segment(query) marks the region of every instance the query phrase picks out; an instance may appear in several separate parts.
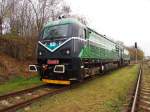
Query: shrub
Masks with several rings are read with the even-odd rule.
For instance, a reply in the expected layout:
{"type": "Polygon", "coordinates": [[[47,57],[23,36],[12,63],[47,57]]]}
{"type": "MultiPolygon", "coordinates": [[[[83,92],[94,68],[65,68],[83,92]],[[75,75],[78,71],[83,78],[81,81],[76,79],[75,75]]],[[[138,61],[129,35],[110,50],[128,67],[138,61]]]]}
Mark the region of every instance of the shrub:
{"type": "Polygon", "coordinates": [[[6,53],[8,55],[19,60],[35,60],[36,58],[36,42],[37,42],[35,38],[31,37],[33,38],[29,37],[31,38],[27,37],[29,38],[15,37],[8,37],[8,35],[6,36],[4,36],[0,38],[0,52],[6,53]]]}

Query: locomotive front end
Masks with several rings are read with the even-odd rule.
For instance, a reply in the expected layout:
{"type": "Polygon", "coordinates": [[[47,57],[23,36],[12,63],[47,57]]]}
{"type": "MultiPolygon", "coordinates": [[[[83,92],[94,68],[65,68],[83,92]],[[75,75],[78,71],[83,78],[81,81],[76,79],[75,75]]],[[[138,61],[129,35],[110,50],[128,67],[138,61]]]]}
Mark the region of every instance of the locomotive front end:
{"type": "Polygon", "coordinates": [[[78,25],[70,23],[53,23],[53,24],[45,26],[42,32],[41,33],[38,43],[38,51],[37,60],[39,68],[38,70],[41,77],[41,80],[47,83],[62,84],[70,84],[70,81],[73,80],[77,80],[78,76],[77,76],[80,65],[80,58],[78,58],[79,52],[78,52],[82,44],[79,43],[79,46],[77,46],[77,43],[79,31],[78,25]]]}

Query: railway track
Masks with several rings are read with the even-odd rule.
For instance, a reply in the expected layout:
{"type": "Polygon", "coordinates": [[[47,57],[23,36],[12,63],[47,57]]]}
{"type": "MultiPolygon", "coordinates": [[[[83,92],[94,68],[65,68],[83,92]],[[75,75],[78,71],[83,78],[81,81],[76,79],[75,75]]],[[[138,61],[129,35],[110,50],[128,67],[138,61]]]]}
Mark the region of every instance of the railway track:
{"type": "Polygon", "coordinates": [[[148,62],[144,62],[143,65],[141,65],[138,79],[136,87],[136,90],[134,95],[134,99],[132,105],[131,112],[150,112],[150,61],[148,62]]]}
{"type": "Polygon", "coordinates": [[[18,110],[27,106],[30,105],[38,100],[43,97],[47,96],[51,96],[65,91],[78,86],[81,84],[88,82],[88,81],[96,79],[96,78],[100,76],[94,76],[92,77],[86,78],[85,80],[79,83],[75,83],[71,85],[67,86],[63,86],[57,85],[58,86],[50,85],[41,85],[34,87],[19,91],[15,92],[0,96],[0,112],[16,112],[16,110],[18,110]]]}
{"type": "Polygon", "coordinates": [[[70,88],[68,87],[70,86],[55,86],[45,85],[41,85],[39,86],[38,86],[31,88],[15,92],[11,93],[1,96],[0,97],[0,112],[14,112],[19,109],[31,104],[35,101],[41,98],[41,97],[48,96],[52,96],[52,95],[60,93],[70,88]]]}
{"type": "Polygon", "coordinates": [[[47,84],[37,86],[32,88],[27,89],[15,92],[0,96],[0,112],[16,112],[16,110],[18,110],[27,106],[35,102],[41,98],[47,96],[51,96],[56,94],[61,93],[72,88],[79,86],[81,84],[86,83],[86,82],[91,80],[96,79],[96,76],[91,78],[86,78],[84,81],[79,83],[75,83],[71,85],[66,86],[58,85],[45,85],[47,84]]]}

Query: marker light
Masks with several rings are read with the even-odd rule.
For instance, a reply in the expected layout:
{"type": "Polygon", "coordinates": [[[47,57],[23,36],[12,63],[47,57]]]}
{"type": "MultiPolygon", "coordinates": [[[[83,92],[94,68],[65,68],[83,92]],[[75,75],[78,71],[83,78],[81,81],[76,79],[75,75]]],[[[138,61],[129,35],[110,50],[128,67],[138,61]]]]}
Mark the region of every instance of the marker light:
{"type": "Polygon", "coordinates": [[[66,50],[66,54],[70,55],[68,54],[70,54],[70,50],[66,50]]]}

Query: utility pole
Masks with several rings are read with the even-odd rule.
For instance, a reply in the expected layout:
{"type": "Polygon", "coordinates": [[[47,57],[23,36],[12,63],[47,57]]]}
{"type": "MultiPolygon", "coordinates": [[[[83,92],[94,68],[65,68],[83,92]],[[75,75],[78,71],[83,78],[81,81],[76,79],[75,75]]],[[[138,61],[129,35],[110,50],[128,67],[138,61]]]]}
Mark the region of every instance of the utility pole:
{"type": "Polygon", "coordinates": [[[136,49],[135,56],[135,61],[137,65],[137,42],[135,42],[135,51],[136,49]]]}

